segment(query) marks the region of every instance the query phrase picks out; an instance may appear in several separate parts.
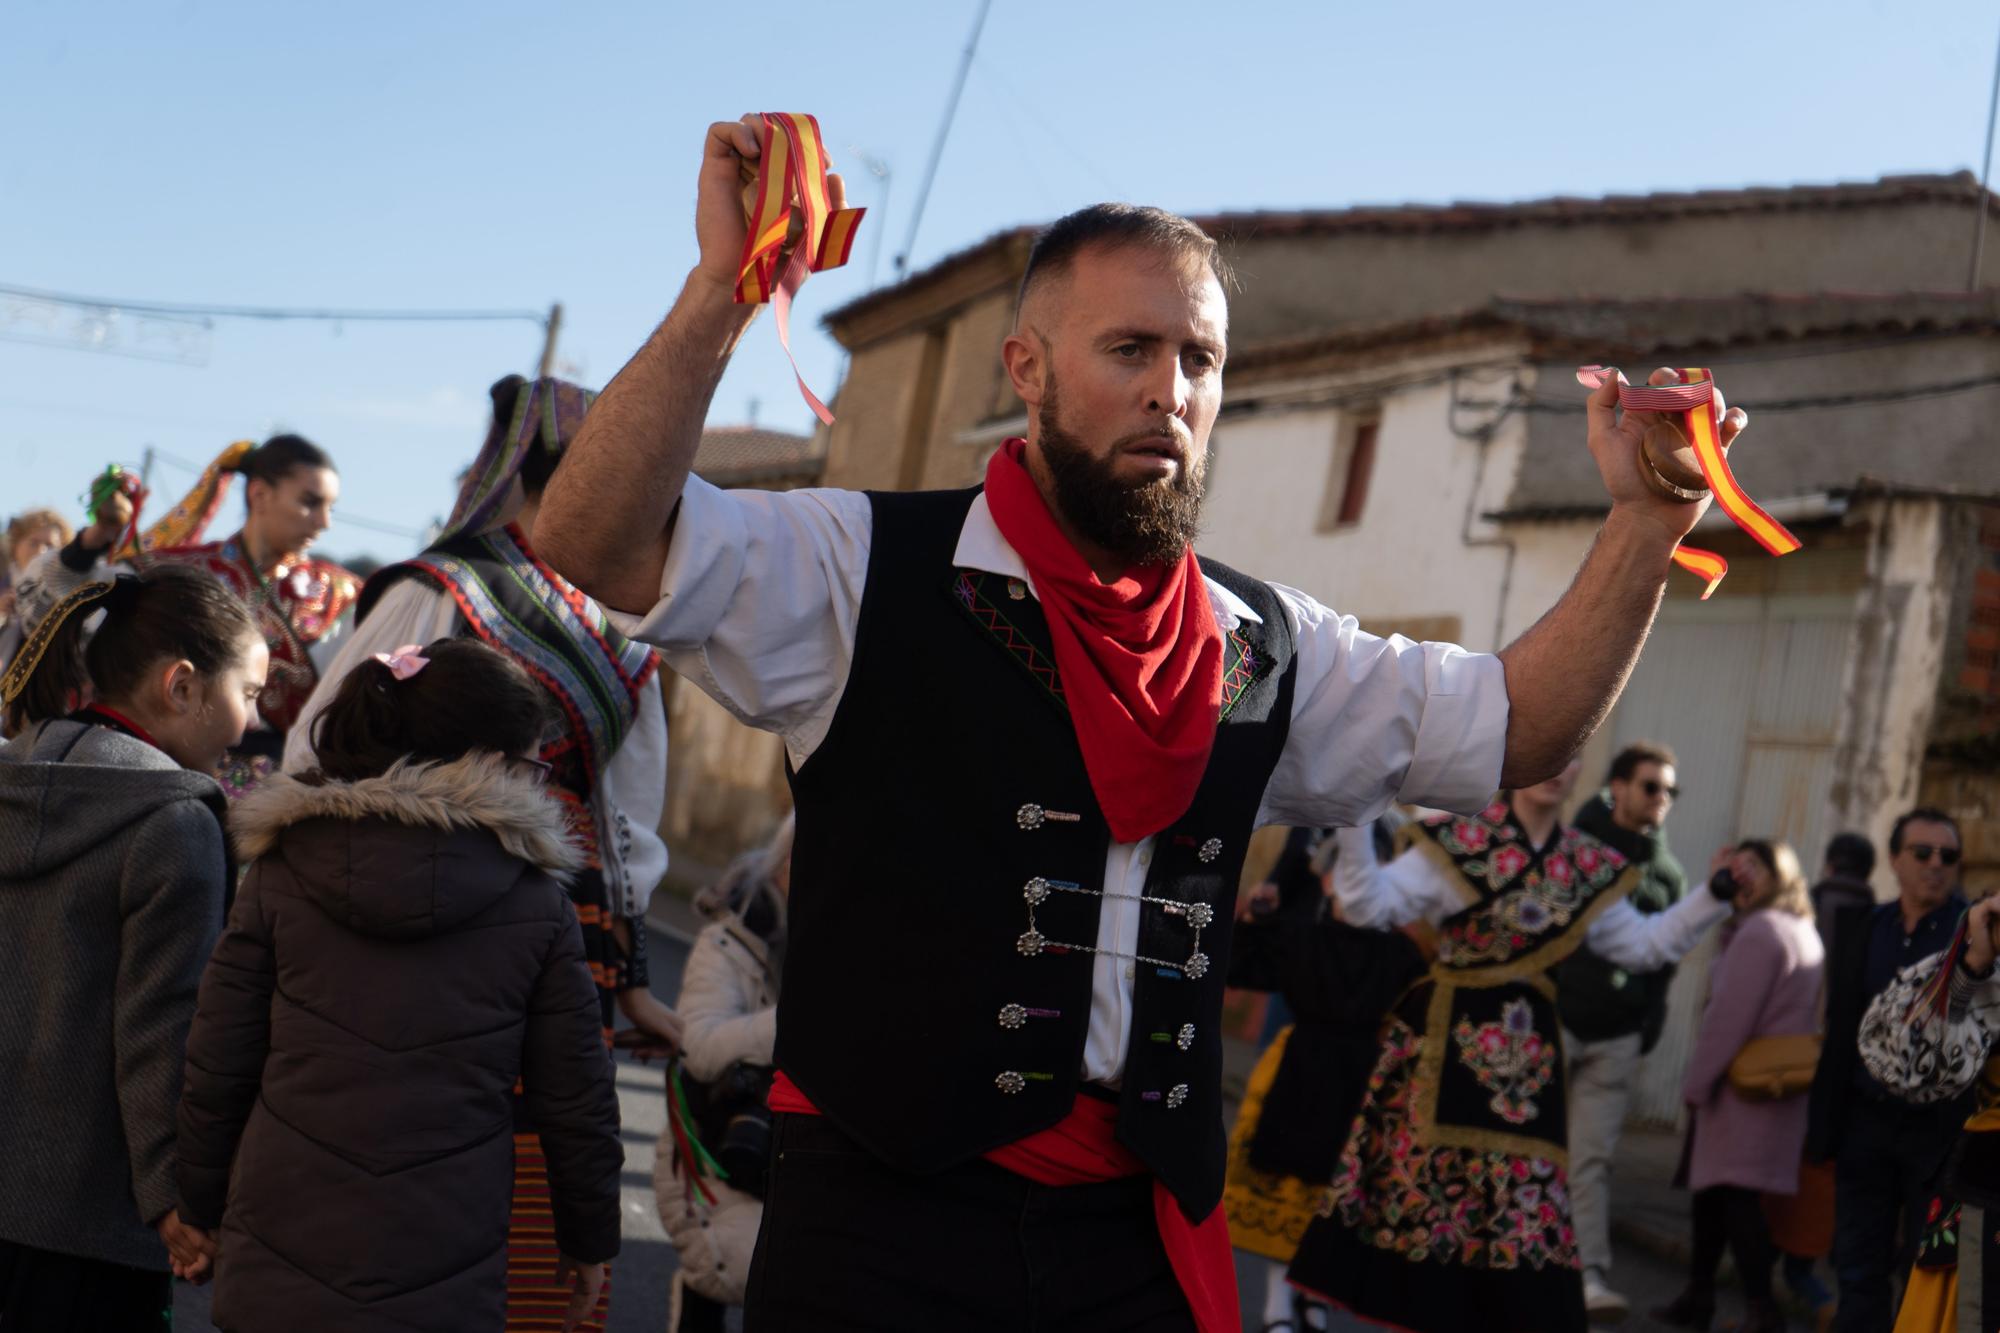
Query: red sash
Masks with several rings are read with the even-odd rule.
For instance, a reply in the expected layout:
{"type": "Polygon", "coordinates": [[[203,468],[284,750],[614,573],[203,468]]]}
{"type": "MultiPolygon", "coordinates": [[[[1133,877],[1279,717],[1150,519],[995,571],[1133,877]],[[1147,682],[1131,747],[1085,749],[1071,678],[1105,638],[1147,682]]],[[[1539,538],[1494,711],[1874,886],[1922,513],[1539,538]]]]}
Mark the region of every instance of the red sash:
{"type": "MultiPolygon", "coordinates": [[[[1114,1137],[1118,1108],[1108,1101],[1078,1095],[1068,1116],[1054,1126],[984,1154],[986,1160],[1036,1183],[1053,1186],[1081,1185],[1126,1178],[1146,1172],[1145,1164],[1114,1137]]],[[[1172,1194],[1155,1178],[1153,1193],[1156,1225],[1172,1269],[1202,1333],[1242,1333],[1234,1264],[1224,1213],[1219,1205],[1198,1223],[1189,1221],[1172,1194]]],[[[768,1103],[774,1112],[819,1115],[819,1110],[781,1070],[775,1075],[768,1103]]]]}

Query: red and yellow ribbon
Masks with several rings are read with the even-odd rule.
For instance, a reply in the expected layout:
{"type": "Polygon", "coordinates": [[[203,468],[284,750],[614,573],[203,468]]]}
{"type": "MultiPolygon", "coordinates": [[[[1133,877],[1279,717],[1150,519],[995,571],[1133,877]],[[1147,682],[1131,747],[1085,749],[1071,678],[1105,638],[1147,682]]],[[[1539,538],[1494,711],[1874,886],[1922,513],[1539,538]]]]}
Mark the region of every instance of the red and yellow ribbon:
{"type": "MultiPolygon", "coordinates": [[[[1639,386],[1620,384],[1619,405],[1627,411],[1649,411],[1680,414],[1682,431],[1693,447],[1699,468],[1718,505],[1743,530],[1775,557],[1800,549],[1800,541],[1753,500],[1731,473],[1720,434],[1714,380],[1708,368],[1680,368],[1681,383],[1639,386]]],[[[1674,552],[1673,562],[1706,582],[1701,598],[1706,601],[1728,572],[1728,562],[1719,554],[1683,545],[1674,552]]],[[[1576,372],[1580,383],[1595,390],[1611,372],[1600,366],[1585,366],[1576,372]]]]}
{"type": "Polygon", "coordinates": [[[804,398],[822,422],[831,425],[833,415],[807,385],[797,367],[789,342],[790,304],[807,275],[846,264],[865,208],[831,209],[827,181],[827,160],[816,118],[805,114],[763,113],[759,132],[760,168],[746,198],[747,234],[735,299],[741,304],[772,304],[779,336],[804,398]],[[792,234],[794,208],[802,225],[796,242],[787,254],[787,240],[792,234]]]}

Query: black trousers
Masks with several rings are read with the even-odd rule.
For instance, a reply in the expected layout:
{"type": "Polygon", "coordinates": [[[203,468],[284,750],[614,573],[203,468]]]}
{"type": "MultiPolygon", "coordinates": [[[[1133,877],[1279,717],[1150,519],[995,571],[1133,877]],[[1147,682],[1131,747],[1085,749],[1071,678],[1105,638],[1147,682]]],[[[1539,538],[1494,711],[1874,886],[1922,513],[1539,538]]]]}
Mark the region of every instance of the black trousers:
{"type": "Polygon", "coordinates": [[[1758,1191],[1722,1184],[1694,1192],[1692,1212],[1693,1232],[1691,1286],[1712,1297],[1716,1274],[1726,1245],[1734,1256],[1746,1297],[1754,1304],[1769,1304],[1772,1299],[1772,1270],[1776,1256],[1758,1191]]]}
{"type": "Polygon", "coordinates": [[[0,1241],[0,1328],[9,1333],[164,1333],[171,1329],[172,1293],[170,1273],[147,1270],[0,1241]]]}
{"type": "Polygon", "coordinates": [[[745,1333],[935,1333],[946,1330],[986,1333],[1194,1333],[1194,1320],[1157,1237],[1150,1177],[1071,1187],[1041,1186],[980,1160],[928,1176],[905,1175],[862,1150],[820,1116],[778,1115],[775,1126],[775,1154],[763,1220],[748,1280],[745,1333]]]}
{"type": "Polygon", "coordinates": [[[1888,1333],[1894,1322],[1891,1283],[1907,1279],[1926,1220],[1926,1210],[1954,1138],[1942,1128],[1935,1108],[1918,1108],[1858,1098],[1849,1110],[1836,1161],[1836,1201],[1833,1264],[1839,1284],[1839,1304],[1835,1327],[1841,1333],[1888,1333]]]}

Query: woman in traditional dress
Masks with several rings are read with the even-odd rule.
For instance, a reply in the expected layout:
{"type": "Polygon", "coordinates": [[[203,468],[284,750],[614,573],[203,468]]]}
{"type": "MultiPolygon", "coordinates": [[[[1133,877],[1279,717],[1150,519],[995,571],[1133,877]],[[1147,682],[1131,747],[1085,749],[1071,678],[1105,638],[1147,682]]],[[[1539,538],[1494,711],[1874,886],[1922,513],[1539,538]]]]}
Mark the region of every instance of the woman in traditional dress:
{"type": "Polygon", "coordinates": [[[305,554],[330,523],[340,484],[329,455],[300,436],[285,433],[256,446],[234,444],[210,468],[195,491],[139,540],[138,563],[169,562],[192,565],[216,576],[250,607],[271,652],[270,678],[258,707],[262,725],[251,730],[216,775],[233,800],[278,768],[286,736],[318,682],[320,665],[314,656],[339,633],[341,621],[360,592],[360,580],[341,566],[305,554]],[[202,543],[199,538],[219,508],[230,474],[245,477],[245,526],[225,541],[202,543]]]}
{"type": "Polygon", "coordinates": [[[215,576],[249,608],[270,652],[270,679],[258,702],[258,720],[223,761],[215,775],[232,801],[276,770],[288,733],[319,679],[321,662],[359,593],[361,582],[341,566],[304,554],[329,525],[340,484],[328,454],[298,435],[277,435],[258,446],[242,440],[231,445],[211,463],[194,489],[161,519],[127,542],[123,524],[133,516],[128,502],[107,494],[91,526],[59,550],[42,555],[23,576],[19,591],[22,620],[31,625],[55,603],[86,582],[161,563],[188,565],[215,576]],[[204,543],[201,538],[222,507],[234,477],[245,477],[246,525],[228,540],[204,543]],[[107,506],[123,502],[118,519],[106,518],[107,506]]]}
{"type": "MultiPolygon", "coordinates": [[[[1322,851],[1307,868],[1317,905],[1310,913],[1258,913],[1252,897],[1249,916],[1236,924],[1228,983],[1240,989],[1269,992],[1290,1012],[1253,1069],[1230,1134],[1223,1204],[1234,1248],[1269,1261],[1262,1333],[1291,1333],[1308,1328],[1307,1297],[1285,1282],[1284,1275],[1330,1181],[1346,1134],[1327,1134],[1328,1124],[1351,1125],[1374,1065],[1382,1020],[1400,995],[1423,971],[1428,958],[1409,932],[1362,930],[1339,921],[1327,910],[1334,839],[1329,829],[1322,851]]],[[[1376,820],[1372,856],[1393,856],[1396,821],[1376,820]]]]}
{"type": "Polygon", "coordinates": [[[1961,1329],[1988,1329],[2000,1311],[2000,1238],[1993,1221],[2000,1212],[2000,1057],[1993,1052],[2000,1029],[2000,977],[1995,974],[1995,925],[2000,922],[2000,894],[1990,894],[1965,914],[1952,946],[1903,970],[1870,1004],[1860,1027],[1859,1050],[1866,1069],[1893,1095],[1917,1105],[1937,1105],[1974,1091],[1977,1109],[1968,1120],[1932,1204],[1895,1327],[1895,1333],[1954,1333],[1961,1329]]]}
{"type": "Polygon", "coordinates": [[[1360,1316],[1419,1333],[1449,1333],[1474,1327],[1494,1333],[1574,1333],[1587,1325],[1567,1192],[1565,1095],[1560,1032],[1548,969],[1583,943],[1621,967],[1646,972],[1678,961],[1729,908],[1704,885],[1666,912],[1645,916],[1623,900],[1637,875],[1615,851],[1558,819],[1579,768],[1574,762],[1556,779],[1509,794],[1475,817],[1439,816],[1404,828],[1404,854],[1379,867],[1367,853],[1368,830],[1345,830],[1333,890],[1344,921],[1387,929],[1424,919],[1440,926],[1440,952],[1428,975],[1404,993],[1384,1026],[1379,1058],[1328,1191],[1290,1269],[1293,1283],[1360,1316]]]}

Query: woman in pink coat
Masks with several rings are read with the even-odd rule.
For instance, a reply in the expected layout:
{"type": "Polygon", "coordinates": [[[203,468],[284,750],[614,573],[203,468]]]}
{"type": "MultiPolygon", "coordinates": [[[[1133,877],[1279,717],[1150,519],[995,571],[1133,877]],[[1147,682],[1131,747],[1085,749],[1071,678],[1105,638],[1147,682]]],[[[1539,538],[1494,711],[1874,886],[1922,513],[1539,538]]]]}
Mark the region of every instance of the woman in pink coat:
{"type": "Polygon", "coordinates": [[[1707,1329],[1714,1314],[1714,1276],[1726,1244],[1733,1254],[1746,1293],[1746,1315],[1740,1333],[1784,1329],[1784,1320],[1771,1295],[1774,1251],[1759,1196],[1794,1194],[1807,1126],[1807,1099],[1804,1094],[1777,1101],[1747,1101],[1728,1083],[1728,1067],[1747,1043],[1758,1037],[1818,1033],[1824,956],[1797,856],[1787,844],[1752,840],[1739,845],[1728,858],[1727,869],[1739,883],[1736,917],[1724,928],[1711,972],[1710,995],[1684,1081],[1684,1095],[1693,1117],[1687,1185],[1694,1191],[1692,1268],[1688,1289],[1655,1316],[1676,1327],[1707,1329]]]}

